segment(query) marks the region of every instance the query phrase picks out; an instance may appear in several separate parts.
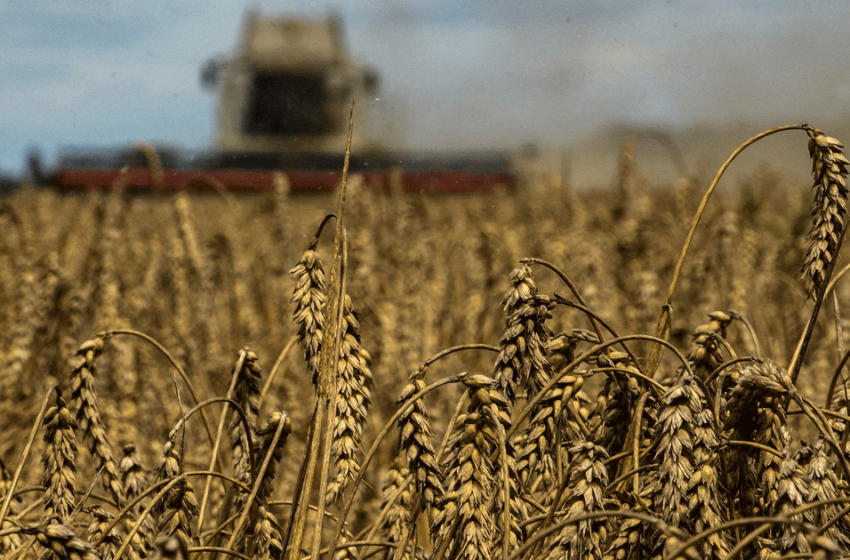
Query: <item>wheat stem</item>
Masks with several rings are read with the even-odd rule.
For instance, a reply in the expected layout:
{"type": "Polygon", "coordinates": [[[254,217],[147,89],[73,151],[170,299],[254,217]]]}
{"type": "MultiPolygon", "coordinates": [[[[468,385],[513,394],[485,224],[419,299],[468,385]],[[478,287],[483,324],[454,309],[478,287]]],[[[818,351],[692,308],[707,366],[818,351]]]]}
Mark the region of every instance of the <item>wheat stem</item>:
{"type": "MultiPolygon", "coordinates": [[[[214,443],[211,454],[210,464],[208,470],[213,470],[218,454],[226,418],[227,408],[225,407],[221,413],[214,443]]],[[[239,380],[239,373],[242,369],[242,363],[244,362],[247,352],[244,350],[240,352],[228,390],[226,394],[226,399],[232,399],[234,390],[239,380]]],[[[208,479],[205,485],[199,510],[198,519],[198,523],[199,531],[203,527],[212,480],[208,479]]]]}
{"type": "MultiPolygon", "coordinates": [[[[781,131],[806,129],[808,125],[804,124],[780,126],[763,132],[749,139],[738,147],[721,166],[705,193],[695,214],[683,248],[677,261],[674,270],[673,275],[656,329],[656,337],[666,341],[670,328],[673,296],[680,277],[684,262],[699,223],[710,199],[720,179],[733,160],[746,148],[755,142],[765,137],[781,131]]],[[[655,344],[652,349],[647,367],[647,375],[653,377],[658,367],[663,351],[661,345],[655,344]]]]}
{"type": "Polygon", "coordinates": [[[278,356],[273,367],[269,373],[261,391],[258,401],[258,409],[261,409],[266,397],[266,396],[278,374],[281,364],[290,351],[298,341],[298,335],[293,335],[278,356]]]}
{"type": "Polygon", "coordinates": [[[24,448],[20,462],[10,483],[6,490],[7,494],[0,510],[0,528],[2,526],[7,514],[18,483],[20,479],[27,458],[30,452],[38,430],[48,409],[50,399],[56,388],[55,384],[49,387],[46,395],[32,428],[26,444],[24,448]]]}
{"type": "MultiPolygon", "coordinates": [[[[164,346],[147,334],[138,331],[126,329],[117,329],[99,333],[105,340],[116,335],[128,335],[140,338],[150,343],[160,351],[172,365],[188,388],[191,395],[196,404],[201,402],[196,391],[193,383],[184,370],[177,362],[170,353],[164,346]]],[[[214,437],[210,423],[205,411],[201,409],[201,414],[208,437],[211,445],[214,445],[214,437]]],[[[219,468],[223,470],[223,464],[218,464],[219,468]]]]}

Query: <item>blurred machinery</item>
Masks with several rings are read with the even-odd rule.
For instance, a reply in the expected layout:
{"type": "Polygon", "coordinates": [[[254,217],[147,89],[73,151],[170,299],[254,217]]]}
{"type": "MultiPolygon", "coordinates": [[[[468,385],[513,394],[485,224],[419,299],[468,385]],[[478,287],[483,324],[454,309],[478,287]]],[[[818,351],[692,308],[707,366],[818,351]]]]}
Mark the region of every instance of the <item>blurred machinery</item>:
{"type": "MultiPolygon", "coordinates": [[[[366,98],[377,95],[378,72],[355,63],[347,50],[342,22],[336,15],[317,20],[298,17],[273,17],[251,12],[245,18],[239,43],[231,56],[212,59],[201,70],[201,84],[216,93],[216,139],[212,150],[190,151],[148,144],[115,149],[68,149],[61,155],[54,171],[44,178],[61,190],[103,189],[119,183],[126,189],[154,191],[226,189],[232,191],[270,190],[284,175],[290,191],[333,191],[340,181],[351,106],[355,102],[355,119],[350,171],[362,174],[366,187],[381,190],[392,189],[415,192],[479,192],[497,188],[512,189],[516,183],[508,154],[485,152],[453,153],[396,153],[379,146],[367,148],[356,131],[362,130],[368,117],[366,98]]],[[[39,163],[30,163],[34,173],[39,163]]]]}

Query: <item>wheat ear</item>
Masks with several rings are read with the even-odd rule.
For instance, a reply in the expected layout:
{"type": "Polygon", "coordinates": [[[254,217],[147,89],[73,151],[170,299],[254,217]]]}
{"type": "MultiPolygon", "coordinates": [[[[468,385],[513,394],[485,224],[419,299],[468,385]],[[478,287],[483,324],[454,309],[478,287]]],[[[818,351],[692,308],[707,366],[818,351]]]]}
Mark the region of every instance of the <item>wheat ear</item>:
{"type": "Polygon", "coordinates": [[[77,449],[75,432],[77,427],[58,388],[56,388],[56,405],[48,410],[45,416],[46,431],[44,436],[45,446],[42,458],[43,469],[42,484],[46,488],[44,498],[45,506],[43,520],[55,515],[64,522],[70,522],[69,517],[76,505],[74,486],[76,474],[75,458],[77,449]]]}
{"type": "MultiPolygon", "coordinates": [[[[4,520],[0,528],[0,532],[5,533],[0,539],[0,554],[5,555],[21,546],[24,543],[20,533],[5,531],[13,527],[12,523],[4,520]]],[[[0,459],[0,495],[6,495],[12,493],[12,477],[6,468],[4,463],[0,459]]],[[[8,512],[14,516],[18,513],[22,498],[18,497],[9,502],[8,512]]],[[[8,499],[12,500],[11,494],[8,499]]]]}
{"type": "MultiPolygon", "coordinates": [[[[568,449],[572,459],[570,465],[569,486],[571,490],[567,504],[565,517],[569,518],[592,512],[601,511],[605,506],[603,498],[608,481],[608,471],[604,461],[609,457],[604,447],[586,441],[578,440],[568,449]]],[[[606,521],[598,519],[589,519],[564,527],[554,540],[546,557],[550,560],[555,560],[566,556],[570,558],[590,558],[597,560],[603,557],[603,547],[607,539],[606,521]]]]}
{"type": "Polygon", "coordinates": [[[76,532],[69,526],[59,523],[53,522],[39,529],[36,535],[37,541],[46,549],[52,552],[58,557],[62,559],[73,560],[101,560],[91,544],[77,536],[76,532]]]}
{"type": "Polygon", "coordinates": [[[741,373],[738,383],[733,389],[724,409],[726,416],[724,430],[731,430],[730,439],[735,440],[752,441],[773,448],[775,453],[759,450],[755,458],[749,448],[734,451],[729,464],[737,465],[738,475],[735,485],[741,498],[741,506],[745,515],[757,515],[777,499],[779,473],[783,455],[790,442],[784,405],[784,400],[788,394],[786,387],[790,386],[786,372],[770,361],[763,361],[747,368],[741,373]]]}
{"type": "MultiPolygon", "coordinates": [[[[804,503],[811,491],[811,482],[805,470],[791,454],[790,450],[786,449],[780,467],[775,501],[765,505],[769,515],[778,516],[788,516],[790,520],[799,522],[803,521],[803,514],[790,515],[792,511],[804,503]]],[[[811,549],[805,534],[797,524],[788,523],[773,526],[765,537],[757,538],[756,547],[760,556],[769,558],[791,553],[804,554],[810,553],[811,549]]]]}
{"type": "MultiPolygon", "coordinates": [[[[400,451],[407,461],[408,468],[414,476],[416,489],[427,507],[431,508],[444,495],[443,476],[439,469],[437,456],[434,447],[434,437],[429,416],[423,400],[419,399],[399,417],[398,423],[400,434],[400,451]]],[[[398,406],[404,406],[412,396],[422,391],[425,387],[425,383],[422,379],[414,378],[402,391],[396,402],[398,406]]]]}
{"type": "Polygon", "coordinates": [[[77,407],[76,422],[89,445],[89,451],[96,460],[99,468],[103,468],[103,485],[112,495],[117,504],[124,503],[123,490],[117,464],[114,459],[111,445],[98,405],[95,386],[96,362],[104,347],[104,337],[100,336],[82,344],[77,352],[78,364],[72,372],[72,398],[77,407]]]}
{"type": "MultiPolygon", "coordinates": [[[[192,520],[198,513],[198,503],[192,485],[184,478],[180,478],[167,492],[162,500],[155,505],[155,512],[157,513],[156,530],[158,537],[175,537],[187,547],[192,541],[192,520]]],[[[159,481],[173,479],[181,475],[182,469],[182,462],[174,444],[179,431],[173,430],[163,449],[163,453],[154,474],[159,481]]]]}
{"type": "Polygon", "coordinates": [[[807,128],[809,139],[809,151],[812,161],[814,199],[812,205],[812,226],[808,235],[809,245],[801,272],[806,284],[807,293],[813,300],[828,281],[832,266],[837,257],[846,226],[848,190],[846,184],[847,166],[850,162],[844,156],[842,152],[843,146],[838,140],[824,135],[818,128],[807,128]]]}
{"type": "MultiPolygon", "coordinates": [[[[134,444],[127,444],[122,451],[122,457],[119,463],[119,470],[123,487],[125,492],[125,498],[129,504],[145,492],[150,484],[148,471],[143,463],[140,455],[134,444]]],[[[153,521],[149,515],[142,520],[140,528],[133,537],[129,553],[132,560],[136,560],[145,557],[154,543],[154,532],[153,521]]],[[[147,504],[143,502],[138,504],[125,515],[124,522],[125,529],[129,531],[132,526],[137,522],[138,516],[147,504]]]]}
{"type": "MultiPolygon", "coordinates": [[[[119,530],[114,525],[110,528],[111,523],[115,516],[101,507],[95,507],[90,510],[90,520],[88,530],[88,543],[100,542],[99,546],[95,547],[102,560],[112,560],[122,540],[122,536],[119,530]]],[[[130,556],[135,560],[143,558],[135,553],[130,556]]]]}
{"type": "Polygon", "coordinates": [[[846,230],[848,188],[846,187],[847,161],[842,152],[843,145],[833,138],[827,137],[819,130],[806,127],[809,138],[809,151],[813,161],[814,189],[815,193],[812,208],[813,223],[808,236],[810,244],[804,260],[802,272],[808,294],[815,302],[804,332],[796,348],[788,369],[792,383],[796,383],[819,313],[838,255],[846,230]]]}
{"type": "MultiPolygon", "coordinates": [[[[255,353],[245,349],[240,354],[239,359],[234,367],[232,374],[235,384],[233,395],[233,399],[243,410],[247,419],[247,428],[253,433],[245,434],[246,427],[239,415],[233,414],[229,427],[231,440],[231,457],[235,478],[244,484],[250,485],[252,477],[248,446],[249,436],[253,442],[258,412],[258,399],[262,382],[262,373],[255,353]]],[[[240,511],[248,494],[242,491],[237,494],[234,507],[236,511],[240,511]]]]}
{"type": "Polygon", "coordinates": [[[322,342],[325,319],[324,315],[325,295],[326,287],[323,267],[315,248],[318,241],[317,236],[310,247],[304,254],[299,262],[290,272],[296,283],[292,301],[296,306],[294,313],[294,319],[298,327],[298,336],[304,348],[305,358],[314,386],[317,382],[319,367],[319,358],[322,342]]]}
{"type": "Polygon", "coordinates": [[[459,418],[449,442],[448,452],[445,459],[448,488],[439,505],[440,511],[434,516],[432,529],[436,536],[435,549],[447,548],[450,558],[469,560],[489,560],[495,528],[493,515],[488,504],[494,485],[493,465],[489,457],[495,448],[496,436],[488,416],[481,409],[490,403],[487,389],[480,390],[469,388],[470,398],[469,412],[459,418]],[[455,526],[463,526],[459,536],[456,532],[455,526]]]}
{"type": "Polygon", "coordinates": [[[348,293],[344,297],[343,307],[342,338],[340,342],[340,353],[337,371],[337,390],[335,424],[331,453],[336,467],[336,478],[330,482],[325,503],[333,503],[345,490],[348,484],[359,470],[357,455],[360,451],[362,434],[371,397],[368,386],[370,382],[367,363],[368,353],[364,353],[361,345],[360,326],[357,313],[352,304],[348,293]]]}
{"type": "MultiPolygon", "coordinates": [[[[826,453],[823,439],[819,439],[815,444],[810,447],[801,449],[798,453],[797,460],[802,463],[807,458],[806,471],[810,484],[810,492],[806,498],[809,502],[822,501],[827,501],[838,497],[838,490],[846,483],[836,475],[835,458],[826,453]]],[[[846,549],[850,547],[850,535],[848,520],[843,516],[839,515],[840,509],[836,504],[826,503],[815,511],[812,521],[819,527],[825,526],[829,520],[836,518],[840,519],[839,523],[828,528],[824,533],[828,537],[846,549]]]]}

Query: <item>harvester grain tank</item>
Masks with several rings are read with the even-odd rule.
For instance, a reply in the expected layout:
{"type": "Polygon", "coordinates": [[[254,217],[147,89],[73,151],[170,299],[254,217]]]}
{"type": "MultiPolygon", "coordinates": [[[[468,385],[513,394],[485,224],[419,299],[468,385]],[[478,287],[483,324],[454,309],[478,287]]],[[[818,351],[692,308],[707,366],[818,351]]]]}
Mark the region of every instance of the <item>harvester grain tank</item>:
{"type": "Polygon", "coordinates": [[[507,154],[479,152],[445,154],[394,152],[365,145],[365,136],[356,132],[365,130],[371,99],[377,96],[378,76],[375,71],[356,62],[348,52],[341,20],[335,15],[320,19],[264,16],[252,11],[245,18],[237,47],[230,56],[211,60],[201,69],[201,83],[216,94],[216,132],[214,149],[198,152],[144,145],[115,150],[68,150],[61,159],[51,181],[62,190],[107,188],[120,179],[127,188],[140,190],[221,189],[253,191],[273,188],[275,180],[283,172],[292,192],[334,190],[340,181],[351,105],[355,105],[355,132],[352,145],[351,172],[362,174],[366,187],[382,190],[394,188],[408,191],[475,192],[498,188],[513,188],[516,183],[507,154]]]}

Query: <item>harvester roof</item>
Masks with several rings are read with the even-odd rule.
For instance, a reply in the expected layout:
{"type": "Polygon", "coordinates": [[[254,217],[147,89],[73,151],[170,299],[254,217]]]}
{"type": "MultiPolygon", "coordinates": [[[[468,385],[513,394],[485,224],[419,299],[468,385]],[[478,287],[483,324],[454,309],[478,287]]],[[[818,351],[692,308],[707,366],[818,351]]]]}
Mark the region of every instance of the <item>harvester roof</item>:
{"type": "Polygon", "coordinates": [[[308,69],[315,71],[325,66],[339,63],[347,58],[341,23],[337,17],[331,16],[318,20],[289,17],[260,17],[252,13],[247,19],[239,51],[240,55],[250,67],[261,70],[308,69]]]}

